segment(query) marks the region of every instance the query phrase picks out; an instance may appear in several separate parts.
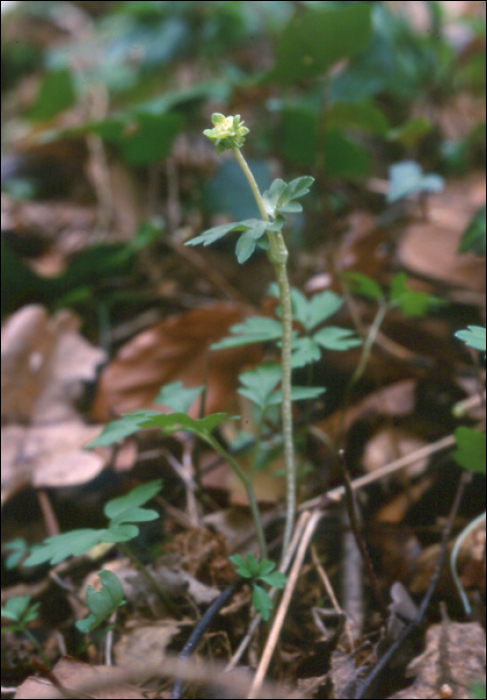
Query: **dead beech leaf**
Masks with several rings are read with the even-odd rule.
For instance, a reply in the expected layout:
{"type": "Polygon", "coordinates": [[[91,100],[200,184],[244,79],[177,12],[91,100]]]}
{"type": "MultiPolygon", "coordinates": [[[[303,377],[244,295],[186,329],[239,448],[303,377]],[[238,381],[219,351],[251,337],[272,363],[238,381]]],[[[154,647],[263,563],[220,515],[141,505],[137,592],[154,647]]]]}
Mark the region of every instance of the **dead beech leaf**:
{"type": "Polygon", "coordinates": [[[2,428],[2,503],[20,489],[29,484],[38,487],[72,486],[92,480],[107,463],[101,450],[97,453],[85,451],[84,446],[100,433],[100,426],[86,426],[80,418],[74,404],[82,389],[82,383],[95,377],[96,367],[105,357],[104,351],[93,347],[79,335],[80,320],[73,312],[62,311],[51,317],[43,306],[31,305],[23,308],[9,318],[2,330],[2,417],[4,424],[2,428]]]}
{"type": "MultiPolygon", "coordinates": [[[[380,430],[367,442],[362,459],[362,465],[365,472],[369,473],[373,472],[387,464],[408,454],[416,451],[425,446],[426,442],[403,429],[390,426],[380,430]]],[[[424,473],[430,459],[426,457],[395,475],[393,479],[401,481],[405,487],[409,479],[424,473]]]]}
{"type": "Polygon", "coordinates": [[[52,422],[79,418],[73,404],[80,394],[82,382],[94,379],[97,367],[106,357],[105,351],[92,346],[79,335],[80,320],[72,311],[62,311],[50,317],[46,309],[39,305],[29,305],[21,309],[8,319],[2,331],[2,420],[10,423],[17,422],[25,423],[52,422]]]}
{"type": "Polygon", "coordinates": [[[431,625],[426,634],[426,650],[409,664],[406,674],[410,677],[415,676],[413,685],[391,696],[389,700],[416,699],[432,699],[446,697],[461,699],[470,697],[468,690],[470,683],[485,680],[486,651],[485,646],[485,632],[478,623],[447,623],[443,625],[431,625]],[[449,697],[440,693],[445,685],[451,687],[452,693],[449,697]],[[447,668],[450,678],[442,678],[442,671],[447,668]]]}
{"type": "MultiPolygon", "coordinates": [[[[72,658],[64,657],[57,662],[52,671],[63,687],[74,692],[85,683],[99,680],[103,684],[107,674],[114,670],[108,666],[94,666],[76,660],[72,658]]],[[[30,677],[18,687],[15,697],[19,699],[46,698],[59,697],[58,693],[51,682],[44,678],[36,678],[30,677]]],[[[89,696],[95,698],[139,699],[143,699],[147,696],[133,686],[127,684],[117,687],[107,687],[102,684],[102,690],[89,696]]]]}
{"type": "MultiPolygon", "coordinates": [[[[227,335],[230,326],[243,320],[244,310],[235,304],[218,303],[172,317],[140,333],[122,347],[103,372],[93,407],[93,415],[96,420],[111,420],[115,417],[138,409],[153,407],[153,402],[162,386],[178,380],[188,387],[204,385],[207,365],[207,381],[206,414],[228,410],[237,384],[237,375],[247,365],[254,365],[261,358],[261,351],[255,346],[244,346],[236,349],[213,351],[209,350],[210,344],[227,335]]],[[[198,398],[188,413],[193,417],[198,417],[199,403],[198,398]]]]}
{"type": "Polygon", "coordinates": [[[139,622],[128,623],[125,627],[114,647],[114,656],[117,666],[124,668],[131,664],[148,663],[156,667],[167,648],[184,627],[191,624],[168,619],[164,620],[143,623],[139,622]]]}
{"type": "Polygon", "coordinates": [[[2,503],[24,486],[31,485],[38,488],[49,487],[67,487],[89,482],[99,474],[106,462],[102,452],[84,450],[85,445],[99,435],[101,429],[100,425],[90,426],[85,425],[79,420],[61,422],[51,425],[36,425],[29,427],[15,425],[3,427],[1,432],[2,458],[2,503]]]}
{"type": "Polygon", "coordinates": [[[428,220],[415,223],[410,226],[402,237],[397,253],[400,264],[413,273],[431,279],[479,292],[485,291],[485,258],[470,253],[461,255],[457,253],[461,237],[471,219],[478,209],[485,201],[485,175],[476,174],[469,177],[447,183],[445,190],[428,198],[428,220]]]}

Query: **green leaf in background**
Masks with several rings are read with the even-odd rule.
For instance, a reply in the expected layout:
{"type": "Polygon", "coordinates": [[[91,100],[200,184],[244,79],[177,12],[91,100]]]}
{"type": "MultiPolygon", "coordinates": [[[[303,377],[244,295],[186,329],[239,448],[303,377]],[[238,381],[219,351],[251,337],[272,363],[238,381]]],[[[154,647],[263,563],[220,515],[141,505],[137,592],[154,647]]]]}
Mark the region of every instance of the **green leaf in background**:
{"type": "Polygon", "coordinates": [[[479,255],[486,255],[486,205],[484,204],[475,215],[470,222],[462,236],[458,252],[461,253],[473,252],[479,255]]]}
{"type": "Polygon", "coordinates": [[[213,414],[201,419],[192,419],[184,413],[163,414],[155,411],[147,410],[140,410],[124,416],[106,426],[99,437],[89,443],[86,447],[90,448],[99,446],[104,447],[112,444],[134,433],[143,428],[159,428],[166,432],[170,433],[186,430],[205,437],[216,427],[223,422],[230,419],[226,413],[213,414]]]}
{"type": "Polygon", "coordinates": [[[69,108],[74,104],[76,97],[72,76],[69,70],[65,69],[61,69],[50,72],[45,76],[35,103],[29,115],[30,119],[37,122],[49,121],[59,113],[69,108]]]}
{"type": "Polygon", "coordinates": [[[468,345],[474,348],[486,352],[486,328],[472,325],[466,330],[462,330],[455,333],[455,336],[464,341],[468,345]]]}
{"type": "MultiPolygon", "coordinates": [[[[253,194],[238,163],[233,159],[221,161],[215,173],[204,185],[201,195],[201,205],[204,212],[209,214],[216,213],[227,213],[237,221],[260,216],[253,194]]],[[[250,167],[261,192],[268,188],[271,181],[271,177],[268,164],[263,159],[249,159],[248,163],[250,167]]]]}
{"type": "Polygon", "coordinates": [[[237,391],[242,395],[245,396],[258,406],[264,412],[269,405],[271,396],[282,377],[281,366],[273,362],[266,362],[256,367],[255,369],[244,372],[239,375],[239,379],[242,385],[237,391]]]}
{"type": "Polygon", "coordinates": [[[486,687],[485,683],[474,683],[469,689],[469,693],[472,700],[486,700],[486,687]]]}
{"type": "Polygon", "coordinates": [[[287,160],[291,163],[313,168],[316,164],[318,151],[319,115],[318,106],[303,100],[296,103],[284,104],[281,113],[281,127],[277,135],[279,147],[287,160]]]}
{"type": "Polygon", "coordinates": [[[141,424],[154,415],[159,415],[157,411],[142,410],[125,415],[121,418],[107,424],[99,436],[85,446],[87,449],[95,447],[106,447],[127,437],[134,434],[141,429],[141,424]]]}
{"type": "Polygon", "coordinates": [[[390,289],[390,300],[393,305],[399,307],[406,316],[415,317],[421,317],[427,314],[433,308],[447,304],[447,300],[429,295],[427,293],[410,290],[406,287],[407,279],[407,273],[398,273],[392,278],[390,289]]]}
{"type": "MultiPolygon", "coordinates": [[[[1,609],[1,616],[18,623],[23,626],[34,619],[38,616],[38,610],[40,606],[39,602],[30,605],[31,595],[27,595],[25,596],[12,596],[1,609]]],[[[2,627],[2,633],[4,630],[2,627]]]]}
{"type": "Polygon", "coordinates": [[[343,351],[362,344],[362,340],[356,336],[354,330],[336,327],[327,327],[320,330],[313,335],[313,340],[325,349],[339,351],[343,351]]]}
{"type": "Polygon", "coordinates": [[[137,517],[126,517],[130,511],[143,505],[159,492],[162,488],[162,479],[157,479],[143,484],[133,489],[128,493],[120,497],[112,499],[105,504],[104,509],[104,513],[109,520],[117,519],[117,522],[123,522],[121,518],[126,515],[125,521],[137,522],[137,517]]]}
{"type": "MultiPolygon", "coordinates": [[[[316,398],[326,391],[326,389],[319,387],[307,387],[293,386],[291,392],[291,397],[292,401],[312,399],[316,398]]],[[[282,403],[282,390],[276,390],[271,396],[269,400],[269,406],[277,405],[282,403]]]]}
{"type": "Polygon", "coordinates": [[[182,381],[177,381],[172,383],[165,385],[154,400],[154,404],[160,404],[166,406],[175,412],[187,413],[189,409],[196,399],[203,392],[204,386],[191,388],[183,386],[182,381]]]}
{"type": "Polygon", "coordinates": [[[260,586],[258,584],[254,584],[252,594],[252,602],[255,610],[261,614],[263,620],[266,621],[269,619],[272,608],[272,602],[270,598],[268,593],[260,586]]]}
{"type": "Polygon", "coordinates": [[[253,343],[260,343],[280,340],[282,336],[282,325],[280,321],[267,317],[256,317],[248,317],[243,323],[233,325],[230,329],[233,335],[223,339],[211,345],[211,349],[225,349],[253,343]]]}
{"type": "Polygon", "coordinates": [[[136,117],[132,126],[124,134],[119,144],[124,158],[129,165],[137,166],[155,163],[166,157],[170,152],[175,139],[182,129],[184,123],[182,118],[177,112],[157,115],[147,114],[141,114],[136,117]]]}
{"type": "Polygon", "coordinates": [[[406,148],[410,149],[418,145],[425,136],[433,130],[434,126],[433,122],[424,117],[412,117],[398,127],[390,130],[387,136],[390,141],[396,141],[406,148]]]}
{"type": "Polygon", "coordinates": [[[321,350],[319,345],[313,340],[315,339],[305,336],[292,338],[292,367],[296,368],[305,366],[319,360],[321,356],[321,350]]]}
{"type": "Polygon", "coordinates": [[[88,586],[86,590],[86,596],[88,608],[91,612],[85,619],[77,621],[75,625],[82,633],[86,634],[92,631],[111,615],[114,610],[124,602],[124,593],[122,585],[116,576],[110,570],[101,570],[98,575],[102,584],[100,591],[96,592],[92,586],[88,586]]]}
{"type": "Polygon", "coordinates": [[[24,556],[28,553],[29,549],[27,542],[24,538],[17,538],[4,544],[5,551],[11,551],[12,553],[7,556],[5,560],[5,568],[10,571],[14,569],[20,562],[24,556]]]}
{"type": "Polygon", "coordinates": [[[454,433],[457,444],[457,449],[454,454],[454,458],[460,466],[471,471],[486,474],[486,435],[479,431],[463,426],[459,426],[454,433]]]}
{"type": "Polygon", "coordinates": [[[97,530],[89,528],[76,530],[47,538],[40,544],[32,547],[30,557],[24,562],[24,566],[33,566],[50,561],[51,565],[57,564],[71,556],[77,556],[87,552],[99,543],[112,543],[127,541],[138,535],[139,530],[137,526],[127,523],[127,521],[140,522],[153,520],[158,517],[158,513],[152,510],[139,508],[161,490],[162,480],[157,479],[137,487],[127,494],[109,501],[104,505],[104,513],[110,520],[109,527],[97,530]]]}
{"type": "Polygon", "coordinates": [[[235,251],[237,259],[240,264],[244,263],[246,260],[250,258],[255,249],[256,245],[256,239],[253,234],[254,233],[251,229],[241,234],[238,240],[235,251]]]}
{"type": "MultiPolygon", "coordinates": [[[[284,222],[280,220],[272,223],[256,219],[249,219],[247,220],[225,224],[215,227],[206,231],[202,234],[186,242],[185,245],[197,245],[201,243],[206,247],[217,240],[234,231],[243,231],[250,234],[246,239],[255,246],[255,241],[264,235],[266,230],[280,230],[284,222]]],[[[241,243],[242,251],[245,247],[245,243],[241,243]]]]}
{"type": "Polygon", "coordinates": [[[336,129],[326,129],[324,141],[324,167],[326,174],[330,177],[354,179],[368,174],[370,167],[370,158],[368,152],[360,145],[336,129]]]}
{"type": "Polygon", "coordinates": [[[436,174],[432,174],[424,175],[422,168],[416,161],[403,161],[393,164],[389,169],[389,177],[390,187],[386,198],[387,202],[391,203],[409,195],[419,193],[434,193],[442,191],[444,187],[444,182],[443,178],[436,174]]]}
{"type": "Polygon", "coordinates": [[[296,289],[292,289],[291,294],[291,298],[293,309],[293,315],[295,319],[300,322],[308,332],[337,312],[343,303],[343,298],[329,290],[315,294],[309,301],[307,299],[303,293],[296,289]]]}
{"type": "Polygon", "coordinates": [[[376,134],[380,136],[385,136],[389,128],[388,120],[383,112],[371,100],[363,100],[359,102],[336,102],[331,105],[327,113],[326,120],[328,128],[332,129],[357,128],[364,132],[368,132],[376,134]]]}
{"type": "Polygon", "coordinates": [[[276,62],[267,79],[289,84],[301,79],[323,75],[334,63],[343,58],[353,56],[365,47],[371,37],[371,3],[365,2],[359,4],[324,10],[309,10],[295,15],[281,33],[276,51],[276,62]]]}
{"type": "Polygon", "coordinates": [[[384,295],[380,286],[374,279],[360,273],[352,272],[345,272],[342,276],[350,291],[354,294],[360,295],[370,299],[377,300],[381,299],[384,295]]]}
{"type": "Polygon", "coordinates": [[[147,165],[157,162],[168,155],[175,139],[183,127],[184,123],[182,116],[175,112],[164,112],[156,114],[134,110],[110,118],[106,120],[87,124],[79,132],[94,132],[108,142],[113,143],[119,147],[127,163],[134,166],[147,165]]]}
{"type": "Polygon", "coordinates": [[[150,417],[142,423],[140,427],[159,427],[164,431],[169,433],[178,432],[182,430],[192,432],[203,437],[205,437],[220,424],[235,417],[230,417],[225,413],[218,413],[212,414],[200,419],[194,419],[183,413],[163,414],[159,413],[150,417]]]}
{"type": "Polygon", "coordinates": [[[255,555],[249,553],[245,559],[240,555],[235,555],[228,557],[236,567],[236,573],[244,578],[252,578],[258,575],[260,564],[255,555]]]}
{"type": "Polygon", "coordinates": [[[103,542],[103,534],[105,534],[105,530],[97,530],[91,528],[65,533],[47,538],[40,544],[32,547],[30,555],[23,565],[27,567],[38,565],[49,561],[53,565],[57,564],[71,556],[77,556],[85,553],[101,542],[103,542]]]}
{"type": "Polygon", "coordinates": [[[287,578],[285,575],[278,571],[272,571],[272,570],[268,573],[261,573],[259,577],[260,579],[269,585],[277,588],[281,588],[286,584],[287,578]]]}
{"type": "Polygon", "coordinates": [[[314,181],[314,177],[304,176],[296,179],[287,184],[281,179],[274,180],[269,190],[263,193],[263,198],[265,207],[268,214],[275,218],[281,213],[296,213],[302,211],[302,204],[292,201],[303,196],[308,193],[310,187],[314,181]]]}

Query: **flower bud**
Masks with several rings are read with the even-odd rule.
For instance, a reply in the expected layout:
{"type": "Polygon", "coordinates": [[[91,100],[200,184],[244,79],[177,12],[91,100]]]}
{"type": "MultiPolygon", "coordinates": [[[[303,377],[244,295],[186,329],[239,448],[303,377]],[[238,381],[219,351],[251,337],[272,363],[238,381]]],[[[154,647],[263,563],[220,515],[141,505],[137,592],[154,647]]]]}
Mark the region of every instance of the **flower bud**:
{"type": "Polygon", "coordinates": [[[240,115],[230,116],[226,117],[219,113],[212,114],[212,121],[214,125],[214,129],[207,129],[203,131],[204,135],[208,137],[217,147],[218,155],[225,150],[230,150],[235,147],[239,148],[245,143],[245,136],[250,130],[244,126],[244,121],[240,121],[240,115]]]}

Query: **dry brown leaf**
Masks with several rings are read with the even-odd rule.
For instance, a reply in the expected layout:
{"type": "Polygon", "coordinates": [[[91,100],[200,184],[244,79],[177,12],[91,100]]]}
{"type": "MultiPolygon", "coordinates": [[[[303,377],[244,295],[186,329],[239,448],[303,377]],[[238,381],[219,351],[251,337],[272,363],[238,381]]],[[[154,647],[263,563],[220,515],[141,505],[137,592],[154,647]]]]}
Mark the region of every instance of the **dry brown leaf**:
{"type": "Polygon", "coordinates": [[[166,649],[185,626],[193,626],[192,622],[186,623],[173,620],[162,620],[148,623],[134,622],[126,624],[124,629],[114,647],[114,658],[117,666],[124,668],[130,665],[140,663],[157,665],[165,654],[166,649]]]}
{"type": "Polygon", "coordinates": [[[76,419],[78,414],[72,403],[80,396],[83,381],[94,380],[97,366],[106,358],[105,351],[92,346],[79,335],[80,320],[72,311],[61,311],[50,318],[46,309],[38,304],[24,307],[8,319],[2,331],[2,420],[9,422],[33,423],[76,419]]]}
{"type": "Polygon", "coordinates": [[[470,697],[468,690],[470,683],[485,680],[486,651],[485,646],[485,632],[478,623],[447,623],[443,625],[432,625],[426,633],[426,650],[410,663],[406,672],[409,677],[416,676],[412,686],[391,696],[389,700],[415,699],[422,700],[446,697],[461,699],[470,697]],[[445,686],[451,687],[452,692],[450,696],[440,693],[446,690],[445,686]]]}
{"type": "Polygon", "coordinates": [[[74,405],[82,390],[83,381],[94,380],[97,365],[105,359],[104,351],[93,347],[79,335],[80,320],[73,312],[61,311],[50,318],[44,306],[31,305],[25,307],[9,318],[2,330],[2,419],[7,425],[2,426],[2,503],[21,488],[29,484],[39,487],[70,486],[91,481],[107,463],[102,451],[97,453],[85,451],[83,447],[100,433],[101,426],[87,426],[82,422],[74,405]]]}
{"type": "Polygon", "coordinates": [[[461,255],[457,253],[461,237],[472,217],[485,201],[485,193],[486,183],[484,175],[475,174],[469,177],[447,183],[443,192],[431,196],[428,200],[428,220],[415,223],[408,228],[399,245],[397,252],[399,263],[412,273],[447,284],[479,292],[485,291],[485,257],[480,257],[471,253],[461,255]]]}
{"type": "MultiPolygon", "coordinates": [[[[94,681],[98,679],[103,682],[107,674],[114,669],[108,666],[93,666],[65,656],[57,662],[52,671],[59,682],[66,688],[74,691],[88,681],[94,681]]],[[[48,679],[30,677],[17,688],[15,699],[52,698],[55,691],[53,684],[48,679]]],[[[106,688],[89,696],[93,698],[142,699],[147,696],[135,687],[128,685],[106,688]]]]}
{"type": "MultiPolygon", "coordinates": [[[[370,473],[375,471],[387,464],[425,446],[426,442],[413,434],[401,428],[389,426],[378,431],[366,444],[362,458],[362,465],[365,472],[370,473]]],[[[392,478],[406,486],[410,478],[418,476],[424,472],[430,459],[426,457],[412,465],[406,468],[392,478]]]]}
{"type": "MultiPolygon", "coordinates": [[[[172,317],[144,331],[123,346],[102,374],[93,409],[95,420],[109,420],[121,414],[144,408],[150,408],[161,387],[168,383],[179,380],[188,388],[205,384],[205,367],[207,362],[207,379],[206,414],[229,410],[237,384],[237,375],[245,366],[257,364],[261,356],[260,350],[254,346],[245,346],[229,350],[210,351],[209,346],[227,334],[230,326],[243,320],[244,313],[242,308],[234,304],[218,303],[172,317]]],[[[188,413],[194,417],[198,416],[199,398],[188,413]]]]}
{"type": "Polygon", "coordinates": [[[15,425],[3,427],[1,433],[2,457],[2,489],[1,498],[2,504],[16,492],[29,484],[37,488],[50,487],[73,486],[89,482],[96,477],[106,464],[106,458],[99,452],[84,450],[84,446],[100,434],[101,426],[87,426],[78,420],[60,422],[52,425],[41,425],[29,427],[15,425]]]}

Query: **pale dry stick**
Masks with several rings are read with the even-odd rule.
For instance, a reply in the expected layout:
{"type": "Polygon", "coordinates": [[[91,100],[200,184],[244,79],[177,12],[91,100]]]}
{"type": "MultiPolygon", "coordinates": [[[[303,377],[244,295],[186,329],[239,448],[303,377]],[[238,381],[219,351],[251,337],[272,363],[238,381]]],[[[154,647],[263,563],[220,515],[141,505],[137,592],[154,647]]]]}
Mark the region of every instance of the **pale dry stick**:
{"type": "MultiPolygon", "coordinates": [[[[442,438],[411,453],[389,463],[369,474],[359,477],[351,482],[351,486],[354,491],[379,480],[403,468],[441,451],[456,445],[456,441],[454,435],[450,435],[442,438]]],[[[300,505],[298,510],[302,511],[319,506],[326,500],[338,502],[345,496],[345,486],[339,486],[331,490],[300,505]]]]}
{"type": "Polygon", "coordinates": [[[320,520],[324,513],[317,510],[312,513],[309,518],[296,554],[292,568],[278,609],[257,670],[248,696],[248,700],[254,700],[259,697],[259,693],[265,678],[266,673],[274,652],[294,590],[296,586],[303,562],[309,543],[320,520]]]}
{"type": "MultiPolygon", "coordinates": [[[[285,574],[289,567],[297,547],[310,516],[310,511],[305,511],[298,519],[290,545],[286,553],[283,561],[279,569],[280,572],[285,574]]],[[[245,650],[250,642],[255,631],[262,620],[261,614],[257,614],[250,623],[248,631],[233,656],[230,662],[225,669],[225,673],[234,669],[241,658],[245,650]]],[[[272,588],[269,593],[271,600],[275,597],[278,589],[272,588]]]]}
{"type": "Polygon", "coordinates": [[[191,527],[196,528],[200,526],[198,512],[198,508],[195,494],[197,490],[197,486],[193,477],[191,461],[188,457],[187,451],[184,448],[182,463],[175,459],[169,450],[164,449],[163,453],[175,472],[180,478],[184,485],[186,493],[186,507],[188,519],[191,527]]]}
{"type": "Polygon", "coordinates": [[[334,592],[333,588],[326,572],[319,560],[315,545],[311,542],[310,550],[313,563],[316,569],[335,611],[345,619],[344,629],[349,641],[350,649],[354,651],[354,642],[348,619],[345,613],[340,606],[334,592]]]}

